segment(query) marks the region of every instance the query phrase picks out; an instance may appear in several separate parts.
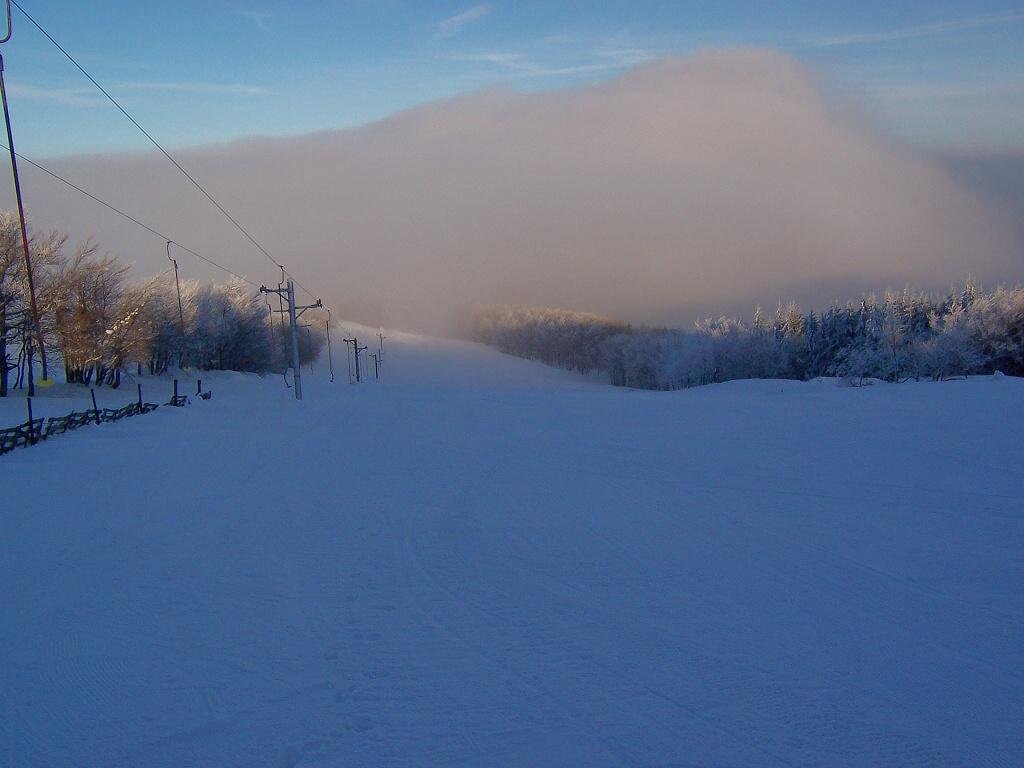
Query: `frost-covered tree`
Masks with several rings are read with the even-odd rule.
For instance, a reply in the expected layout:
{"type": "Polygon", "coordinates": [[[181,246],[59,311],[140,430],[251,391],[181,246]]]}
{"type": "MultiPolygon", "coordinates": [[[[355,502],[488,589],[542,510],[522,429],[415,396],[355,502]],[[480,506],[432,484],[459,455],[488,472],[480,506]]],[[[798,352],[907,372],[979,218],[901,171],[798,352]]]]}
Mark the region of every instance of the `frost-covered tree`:
{"type": "Polygon", "coordinates": [[[977,342],[971,335],[967,320],[968,312],[960,303],[953,303],[949,313],[944,315],[932,312],[929,325],[931,333],[918,339],[910,350],[914,377],[940,380],[973,372],[983,367],[985,358],[977,342]]]}
{"type": "Polygon", "coordinates": [[[277,363],[273,338],[262,298],[254,294],[246,284],[237,279],[225,285],[208,285],[199,287],[189,302],[194,307],[190,324],[189,355],[193,365],[200,369],[224,369],[261,372],[273,369],[277,363]]]}
{"type": "Polygon", "coordinates": [[[972,293],[960,303],[967,303],[965,321],[969,334],[978,346],[990,368],[1014,375],[1024,375],[1024,287],[1007,288],[1001,287],[989,294],[983,294],[971,285],[972,293]]]}
{"type": "Polygon", "coordinates": [[[60,261],[49,281],[50,291],[49,305],[52,313],[53,326],[65,368],[66,380],[70,383],[119,385],[123,365],[130,360],[141,360],[148,352],[152,339],[152,325],[147,314],[148,305],[155,289],[155,283],[138,286],[129,285],[126,278],[129,268],[109,254],[99,255],[95,245],[87,243],[78,248],[70,259],[60,261]]]}
{"type": "MultiPolygon", "coordinates": [[[[220,368],[259,372],[284,369],[290,357],[290,339],[286,345],[263,300],[238,279],[226,285],[207,285],[186,281],[181,284],[181,305],[174,281],[167,273],[141,282],[131,280],[128,267],[112,255],[100,253],[96,245],[88,241],[67,255],[64,249],[67,237],[57,232],[29,233],[41,326],[48,347],[59,352],[69,383],[118,385],[125,369],[144,366],[153,374],[164,373],[173,367],[220,368]]],[[[17,372],[16,385],[24,371],[26,343],[30,329],[18,215],[0,211],[0,396],[7,393],[12,369],[17,372]]],[[[325,343],[322,324],[310,318],[308,328],[301,328],[298,339],[302,363],[316,359],[325,343]]],[[[571,356],[590,344],[564,344],[560,354],[571,356]]],[[[542,342],[546,334],[534,333],[534,342],[542,342]]]]}
{"type": "Polygon", "coordinates": [[[474,338],[508,353],[585,373],[601,368],[606,340],[611,336],[628,332],[630,326],[592,314],[559,309],[550,309],[522,306],[493,306],[479,310],[474,321],[474,338]]]}
{"type": "Polygon", "coordinates": [[[22,328],[27,315],[24,300],[24,264],[21,246],[20,224],[10,212],[1,212],[0,217],[0,396],[7,396],[9,373],[14,366],[10,352],[17,342],[18,331],[22,328]]]}
{"type": "MultiPolygon", "coordinates": [[[[9,379],[12,370],[17,371],[19,383],[22,377],[26,360],[26,350],[31,324],[23,246],[21,238],[20,221],[16,213],[4,210],[0,215],[0,396],[6,396],[10,385],[9,379]]],[[[29,246],[33,261],[33,271],[37,288],[37,305],[41,314],[41,329],[46,339],[52,332],[50,309],[51,295],[47,272],[59,257],[66,237],[54,231],[39,233],[29,229],[29,246]]]]}
{"type": "Polygon", "coordinates": [[[602,317],[568,310],[527,307],[490,307],[479,314],[475,338],[510,353],[577,370],[603,370],[613,384],[654,389],[677,388],[741,378],[812,378],[820,376],[842,376],[858,383],[873,377],[896,382],[912,378],[942,378],[998,370],[1024,376],[1024,288],[999,288],[987,293],[972,283],[938,298],[907,289],[862,297],[859,301],[829,306],[820,313],[803,314],[795,304],[779,305],[771,321],[758,306],[749,324],[734,318],[722,317],[700,321],[693,330],[633,328],[602,317]]]}

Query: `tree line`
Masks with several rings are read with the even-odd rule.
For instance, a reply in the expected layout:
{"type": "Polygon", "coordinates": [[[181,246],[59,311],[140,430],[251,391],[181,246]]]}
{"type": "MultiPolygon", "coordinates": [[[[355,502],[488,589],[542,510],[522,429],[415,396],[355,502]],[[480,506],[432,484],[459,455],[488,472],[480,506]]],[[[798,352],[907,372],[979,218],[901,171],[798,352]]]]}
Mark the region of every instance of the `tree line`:
{"type": "MultiPolygon", "coordinates": [[[[204,284],[190,280],[180,284],[180,303],[172,270],[144,281],[131,281],[128,266],[90,241],[70,248],[67,235],[54,231],[31,231],[29,241],[42,335],[51,363],[58,358],[69,383],[118,386],[125,370],[159,375],[173,368],[220,369],[265,373],[287,368],[286,322],[271,314],[266,300],[237,278],[225,284],[204,284]]],[[[24,387],[28,349],[33,334],[19,221],[15,212],[0,212],[0,396],[6,396],[11,388],[24,387]]],[[[326,339],[321,325],[313,323],[299,332],[301,364],[317,358],[326,339]]]]}
{"type": "Polygon", "coordinates": [[[485,307],[475,317],[474,337],[505,352],[584,373],[601,371],[613,384],[648,389],[675,389],[745,378],[809,379],[833,375],[858,384],[874,379],[899,382],[911,379],[940,379],[999,371],[1012,375],[1024,375],[1024,287],[1000,287],[986,292],[969,282],[962,288],[940,296],[909,290],[867,295],[855,302],[831,305],[821,312],[804,312],[794,303],[779,307],[770,318],[757,308],[750,323],[729,316],[700,321],[691,329],[636,327],[591,314],[560,309],[513,306],[485,307]]]}

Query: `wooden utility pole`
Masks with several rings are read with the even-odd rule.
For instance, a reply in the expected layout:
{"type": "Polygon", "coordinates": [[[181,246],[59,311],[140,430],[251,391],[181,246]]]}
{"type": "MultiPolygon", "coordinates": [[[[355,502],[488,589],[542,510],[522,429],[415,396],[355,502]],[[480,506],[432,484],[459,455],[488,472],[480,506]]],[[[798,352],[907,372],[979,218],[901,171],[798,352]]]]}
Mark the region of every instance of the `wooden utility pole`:
{"type": "MultiPolygon", "coordinates": [[[[2,103],[13,175],[16,199],[19,215],[32,324],[40,352],[43,382],[48,381],[48,364],[36,297],[33,272],[22,193],[4,79],[4,64],[2,54],[0,54],[0,99],[2,103]]],[[[31,344],[29,344],[27,365],[29,369],[29,396],[34,395],[34,378],[32,374],[33,356],[31,344]]],[[[10,13],[10,3],[7,2],[7,34],[0,40],[0,45],[10,40],[12,33],[12,21],[10,13]]]]}

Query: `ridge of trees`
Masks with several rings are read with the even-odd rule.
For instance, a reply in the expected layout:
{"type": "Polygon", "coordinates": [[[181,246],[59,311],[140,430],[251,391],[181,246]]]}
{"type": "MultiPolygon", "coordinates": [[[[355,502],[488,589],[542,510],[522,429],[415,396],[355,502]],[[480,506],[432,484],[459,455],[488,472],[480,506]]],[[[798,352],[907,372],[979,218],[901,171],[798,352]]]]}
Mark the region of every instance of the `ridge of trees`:
{"type": "Polygon", "coordinates": [[[1024,375],[1024,287],[1001,287],[985,292],[969,281],[961,289],[937,296],[907,289],[863,296],[859,301],[832,305],[823,311],[803,313],[795,303],[779,307],[771,318],[757,308],[750,323],[726,316],[698,321],[692,330],[636,327],[595,315],[561,309],[518,306],[493,306],[480,309],[474,321],[474,338],[503,351],[583,373],[603,372],[613,384],[646,389],[675,389],[745,378],[809,379],[833,375],[858,384],[874,379],[897,382],[913,379],[939,379],[1000,371],[1012,375],[1024,375]]]}
{"type": "MultiPolygon", "coordinates": [[[[269,315],[266,300],[237,278],[225,284],[181,283],[181,312],[172,271],[138,283],[130,280],[128,266],[90,241],[70,249],[67,236],[56,231],[31,233],[30,242],[42,330],[49,349],[59,353],[68,383],[119,386],[124,371],[144,368],[151,374],[161,374],[176,366],[202,370],[225,369],[262,373],[285,370],[288,358],[284,325],[269,315]]],[[[0,211],[0,396],[6,396],[10,388],[24,386],[27,336],[30,320],[20,230],[16,213],[0,211]]],[[[300,362],[306,363],[318,357],[326,338],[320,325],[313,323],[299,334],[300,362]]]]}

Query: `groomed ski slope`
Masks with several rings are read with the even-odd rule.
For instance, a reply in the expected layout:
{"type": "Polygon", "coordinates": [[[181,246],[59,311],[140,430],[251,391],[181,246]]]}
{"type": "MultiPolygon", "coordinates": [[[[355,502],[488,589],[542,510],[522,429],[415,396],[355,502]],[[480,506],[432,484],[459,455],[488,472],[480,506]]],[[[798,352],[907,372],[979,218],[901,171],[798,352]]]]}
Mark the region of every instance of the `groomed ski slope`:
{"type": "MultiPolygon", "coordinates": [[[[1023,381],[1009,378],[848,388],[829,382],[740,381],[670,394],[620,390],[468,344],[391,334],[383,381],[354,386],[307,375],[305,402],[296,404],[277,377],[207,374],[214,400],[91,428],[1,458],[0,764],[14,766],[1009,766],[1024,764],[1024,478],[1023,381]]],[[[58,414],[84,402],[57,388],[36,406],[58,414]]],[[[0,407],[3,423],[20,419],[23,401],[0,407]]]]}

